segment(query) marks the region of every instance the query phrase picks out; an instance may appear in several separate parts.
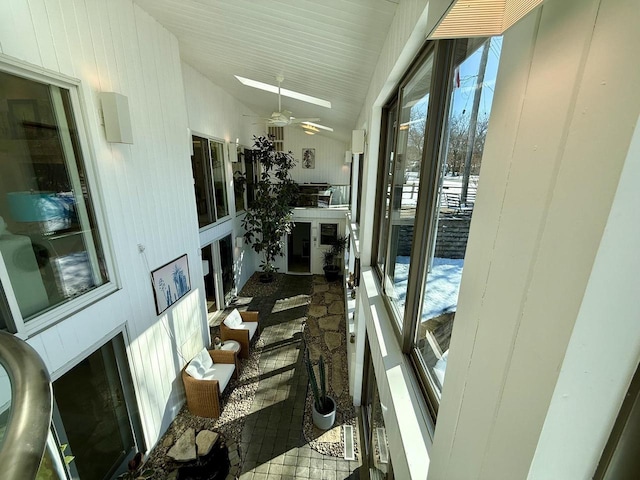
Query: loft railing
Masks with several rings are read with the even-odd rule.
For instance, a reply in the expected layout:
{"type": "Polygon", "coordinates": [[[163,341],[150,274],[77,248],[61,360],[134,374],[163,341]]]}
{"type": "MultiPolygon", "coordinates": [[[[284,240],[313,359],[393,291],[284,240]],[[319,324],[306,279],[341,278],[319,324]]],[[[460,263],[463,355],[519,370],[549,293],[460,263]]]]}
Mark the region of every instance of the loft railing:
{"type": "Polygon", "coordinates": [[[41,358],[31,346],[13,335],[0,331],[0,467],[2,471],[0,475],[4,480],[29,480],[35,478],[43,456],[51,423],[52,407],[52,392],[49,374],[41,358]]]}

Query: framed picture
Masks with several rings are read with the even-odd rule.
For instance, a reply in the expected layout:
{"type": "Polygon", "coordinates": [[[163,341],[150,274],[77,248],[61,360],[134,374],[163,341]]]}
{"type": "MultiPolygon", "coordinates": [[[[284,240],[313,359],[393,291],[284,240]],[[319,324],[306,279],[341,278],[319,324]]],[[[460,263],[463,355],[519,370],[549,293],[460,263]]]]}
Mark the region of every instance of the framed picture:
{"type": "Polygon", "coordinates": [[[176,259],[154,270],[151,274],[157,314],[159,315],[163,312],[170,306],[186,295],[191,289],[187,253],[176,259]]]}
{"type": "Polygon", "coordinates": [[[13,138],[24,138],[24,125],[40,124],[40,118],[37,101],[32,99],[7,99],[9,124],[13,138]]]}
{"type": "Polygon", "coordinates": [[[302,168],[309,169],[315,169],[315,148],[302,148],[302,168]]]}

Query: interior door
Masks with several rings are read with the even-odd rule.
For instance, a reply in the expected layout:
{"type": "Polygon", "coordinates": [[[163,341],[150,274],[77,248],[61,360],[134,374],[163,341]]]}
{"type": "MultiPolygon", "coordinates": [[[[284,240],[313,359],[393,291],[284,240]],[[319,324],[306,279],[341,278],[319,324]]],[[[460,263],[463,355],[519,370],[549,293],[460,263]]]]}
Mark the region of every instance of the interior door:
{"type": "Polygon", "coordinates": [[[311,273],[311,223],[307,222],[296,222],[292,230],[291,234],[288,235],[287,252],[288,271],[291,273],[311,273]]]}

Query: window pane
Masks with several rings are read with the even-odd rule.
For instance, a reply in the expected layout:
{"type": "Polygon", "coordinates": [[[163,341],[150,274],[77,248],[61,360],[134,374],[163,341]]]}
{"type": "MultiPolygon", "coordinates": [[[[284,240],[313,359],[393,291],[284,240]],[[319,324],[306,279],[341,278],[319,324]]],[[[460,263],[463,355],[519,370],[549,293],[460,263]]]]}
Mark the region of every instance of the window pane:
{"type": "Polygon", "coordinates": [[[73,463],[82,479],[99,479],[110,478],[136,450],[136,445],[132,431],[128,408],[135,408],[135,405],[127,405],[118,369],[113,343],[109,342],[53,383],[53,391],[62,425],[56,425],[56,429],[62,429],[67,439],[71,454],[75,456],[73,463]]]}
{"type": "Polygon", "coordinates": [[[105,283],[108,277],[97,228],[68,90],[40,83],[0,72],[0,249],[20,311],[26,322],[40,313],[105,283]]]}
{"type": "Polygon", "coordinates": [[[501,46],[501,38],[494,38],[478,45],[481,40],[469,40],[461,58],[456,60],[455,82],[451,96],[451,107],[444,144],[441,174],[437,182],[439,194],[439,208],[433,214],[437,216],[431,238],[435,238],[435,244],[429,259],[420,321],[417,330],[417,348],[436,389],[441,392],[446,369],[449,345],[456,309],[466,247],[480,169],[501,46]]]}
{"type": "Polygon", "coordinates": [[[214,223],[216,219],[214,209],[214,198],[211,179],[209,140],[200,137],[194,136],[192,138],[194,153],[192,157],[192,166],[199,227],[203,227],[210,224],[214,223]]]}
{"type": "Polygon", "coordinates": [[[385,270],[385,291],[395,308],[396,320],[401,323],[405,305],[414,225],[420,180],[420,175],[432,73],[433,55],[432,53],[402,90],[396,148],[390,221],[391,225],[389,234],[387,264],[385,270]]]}
{"type": "Polygon", "coordinates": [[[211,148],[212,166],[215,195],[215,201],[217,216],[217,220],[229,215],[227,199],[224,165],[223,144],[218,142],[211,142],[211,148]]]}

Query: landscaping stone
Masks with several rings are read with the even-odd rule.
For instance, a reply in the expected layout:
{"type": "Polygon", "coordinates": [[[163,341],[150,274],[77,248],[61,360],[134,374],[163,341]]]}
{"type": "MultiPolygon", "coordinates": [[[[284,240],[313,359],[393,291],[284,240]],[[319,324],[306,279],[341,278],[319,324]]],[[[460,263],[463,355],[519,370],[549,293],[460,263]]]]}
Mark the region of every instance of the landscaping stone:
{"type": "Polygon", "coordinates": [[[328,309],[328,313],[333,314],[343,314],[345,310],[345,305],[343,301],[336,301],[332,303],[331,304],[328,309]]]}
{"type": "Polygon", "coordinates": [[[176,442],[167,453],[168,456],[178,462],[187,462],[195,460],[196,458],[195,430],[192,428],[188,428],[185,432],[176,442]]]}
{"type": "Polygon", "coordinates": [[[207,430],[203,430],[198,433],[195,440],[197,449],[198,456],[204,456],[208,454],[218,439],[220,434],[207,430]]]}
{"type": "Polygon", "coordinates": [[[338,294],[334,293],[325,293],[324,298],[324,302],[327,304],[338,301],[343,301],[343,300],[338,294]]]}
{"type": "Polygon", "coordinates": [[[339,333],[333,332],[326,332],[325,335],[325,343],[327,347],[330,351],[332,351],[338,348],[341,344],[342,337],[339,333]]]}
{"type": "Polygon", "coordinates": [[[174,442],[174,440],[172,436],[171,435],[167,435],[164,439],[162,443],[162,445],[164,448],[168,448],[172,446],[174,442]]]}
{"type": "Polygon", "coordinates": [[[319,327],[323,330],[331,330],[335,331],[339,330],[339,328],[342,318],[340,315],[331,315],[319,319],[318,322],[319,327]]]}
{"type": "Polygon", "coordinates": [[[319,358],[322,353],[322,351],[318,345],[313,344],[309,344],[308,346],[310,359],[314,362],[318,361],[319,358]]]}
{"type": "Polygon", "coordinates": [[[308,318],[306,324],[309,330],[309,333],[313,336],[319,336],[321,333],[318,323],[318,321],[314,318],[308,318]]]}
{"type": "Polygon", "coordinates": [[[313,288],[314,288],[314,293],[316,293],[327,292],[329,289],[329,285],[325,284],[315,284],[313,288]]]}
{"type": "Polygon", "coordinates": [[[327,315],[327,307],[323,305],[311,305],[308,312],[308,316],[313,317],[322,317],[326,315],[327,315]]]}
{"type": "Polygon", "coordinates": [[[178,478],[178,474],[179,474],[178,470],[173,470],[175,471],[170,472],[168,476],[167,475],[166,480],[177,480],[178,478]]]}

